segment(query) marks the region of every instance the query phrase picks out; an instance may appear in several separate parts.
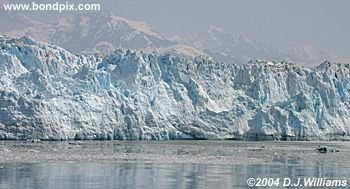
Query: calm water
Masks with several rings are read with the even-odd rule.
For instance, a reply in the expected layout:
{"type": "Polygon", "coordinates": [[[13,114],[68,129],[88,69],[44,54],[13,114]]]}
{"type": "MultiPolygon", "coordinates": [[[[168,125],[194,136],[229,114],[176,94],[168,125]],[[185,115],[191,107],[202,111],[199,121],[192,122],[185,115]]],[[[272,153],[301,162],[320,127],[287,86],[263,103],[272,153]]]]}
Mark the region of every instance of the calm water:
{"type": "MultiPolygon", "coordinates": [[[[11,163],[0,163],[0,188],[19,189],[25,189],[29,188],[44,189],[68,188],[75,189],[104,188],[212,188],[248,188],[246,181],[251,177],[255,178],[259,177],[278,178],[318,177],[332,179],[350,179],[350,166],[346,161],[345,164],[333,162],[325,162],[321,161],[310,164],[297,157],[284,159],[276,158],[269,162],[264,163],[251,161],[242,161],[239,163],[226,164],[202,162],[199,161],[195,163],[179,162],[175,163],[162,161],[156,162],[148,162],[131,158],[115,161],[110,160],[101,162],[97,161],[72,161],[50,162],[24,163],[17,162],[11,163]]],[[[184,157],[190,158],[193,156],[185,156],[184,157]]],[[[163,146],[167,147],[167,143],[163,146]]]]}
{"type": "Polygon", "coordinates": [[[310,177],[345,178],[349,177],[349,168],[339,167],[329,167],[321,165],[307,167],[298,165],[233,165],[229,166],[225,165],[187,164],[177,164],[123,163],[66,163],[53,163],[4,165],[0,170],[0,188],[15,188],[19,189],[32,188],[42,189],[70,188],[74,189],[107,188],[247,188],[246,179],[252,177],[265,177],[266,175],[277,178],[290,177],[310,177]]]}

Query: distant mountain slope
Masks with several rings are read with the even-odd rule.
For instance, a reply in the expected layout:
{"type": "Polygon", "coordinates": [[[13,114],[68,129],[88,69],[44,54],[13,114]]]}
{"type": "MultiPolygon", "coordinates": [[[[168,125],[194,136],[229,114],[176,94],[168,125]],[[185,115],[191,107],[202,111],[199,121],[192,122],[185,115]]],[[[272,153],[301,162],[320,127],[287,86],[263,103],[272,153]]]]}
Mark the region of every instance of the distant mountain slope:
{"type": "Polygon", "coordinates": [[[60,46],[74,53],[93,54],[93,53],[106,54],[117,49],[130,49],[148,52],[166,52],[176,56],[191,58],[201,55],[212,57],[216,61],[240,63],[247,62],[252,59],[261,59],[271,61],[281,61],[285,60],[311,66],[325,60],[347,60],[346,58],[338,57],[330,53],[317,50],[310,46],[296,47],[289,50],[280,50],[275,48],[260,41],[253,39],[242,33],[232,33],[220,28],[214,26],[210,26],[207,31],[190,36],[175,36],[167,38],[155,31],[145,23],[126,19],[121,17],[113,16],[108,10],[96,13],[87,13],[68,18],[60,19],[50,24],[45,24],[31,20],[23,14],[16,12],[6,13],[2,12],[3,17],[0,21],[0,32],[10,36],[20,37],[25,36],[42,41],[46,41],[60,46]]]}
{"type": "Polygon", "coordinates": [[[61,46],[73,52],[92,51],[97,51],[103,46],[108,48],[103,48],[100,50],[107,50],[111,51],[118,48],[127,49],[143,49],[141,48],[155,49],[159,47],[173,45],[174,43],[168,40],[153,30],[144,23],[140,22],[132,21],[119,17],[113,16],[108,11],[100,13],[89,13],[81,15],[77,15],[71,18],[66,18],[58,20],[54,23],[38,27],[36,26],[9,32],[7,33],[12,36],[25,36],[40,40],[44,39],[53,43],[61,46]]]}
{"type": "Polygon", "coordinates": [[[268,45],[250,38],[242,33],[234,33],[228,32],[220,28],[214,26],[210,26],[208,30],[197,35],[191,36],[186,38],[187,44],[193,44],[194,47],[203,51],[210,55],[215,57],[219,56],[224,57],[222,61],[226,61],[231,58],[252,59],[279,60],[283,58],[281,53],[277,50],[268,45]]]}
{"type": "Polygon", "coordinates": [[[283,53],[288,60],[291,61],[302,64],[313,63],[318,62],[322,62],[327,60],[331,61],[335,61],[338,59],[337,56],[331,53],[319,50],[314,48],[310,45],[303,45],[305,46],[301,46],[295,47],[283,52],[283,53]]]}
{"type": "MultiPolygon", "coordinates": [[[[34,26],[42,25],[42,23],[33,20],[28,17],[22,13],[20,12],[7,12],[3,11],[2,7],[0,9],[0,32],[3,33],[15,30],[18,30],[34,26]]],[[[0,1],[0,6],[2,6],[2,1],[1,3],[0,1]]]]}

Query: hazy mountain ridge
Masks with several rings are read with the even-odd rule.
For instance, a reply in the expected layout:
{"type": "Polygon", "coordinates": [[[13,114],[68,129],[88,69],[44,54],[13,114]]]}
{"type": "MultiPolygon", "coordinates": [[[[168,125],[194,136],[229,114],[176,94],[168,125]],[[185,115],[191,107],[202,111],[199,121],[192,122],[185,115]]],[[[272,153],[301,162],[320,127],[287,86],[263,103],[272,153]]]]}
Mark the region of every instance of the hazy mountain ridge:
{"type": "Polygon", "coordinates": [[[120,48],[129,49],[155,48],[162,46],[168,46],[173,44],[173,42],[169,41],[153,30],[144,23],[127,20],[123,18],[114,16],[109,12],[103,12],[101,13],[92,13],[84,15],[77,15],[71,18],[66,18],[60,19],[53,23],[40,27],[35,26],[14,31],[9,32],[6,34],[17,36],[17,37],[26,36],[32,37],[36,39],[44,39],[58,45],[62,46],[71,51],[77,53],[88,49],[92,49],[104,43],[110,45],[111,47],[110,51],[120,48]]]}
{"type": "Polygon", "coordinates": [[[194,35],[185,38],[185,44],[192,44],[196,48],[201,50],[209,55],[213,57],[218,61],[222,61],[226,62],[243,61],[245,62],[251,59],[259,59],[279,61],[284,60],[280,52],[270,46],[258,41],[252,39],[242,33],[232,33],[220,28],[211,25],[207,31],[194,35]]]}
{"type": "Polygon", "coordinates": [[[218,63],[206,58],[198,57],[193,60],[182,59],[167,55],[160,55],[149,53],[115,51],[102,58],[95,56],[75,55],[54,45],[33,41],[27,38],[15,39],[0,36],[0,139],[24,139],[29,138],[52,139],[182,139],[270,139],[315,140],[349,139],[350,104],[348,99],[350,95],[350,65],[325,62],[314,69],[310,69],[284,62],[279,63],[262,61],[252,61],[247,64],[218,63]]]}
{"type": "MultiPolygon", "coordinates": [[[[253,59],[260,59],[274,61],[281,61],[285,60],[306,65],[313,65],[325,60],[340,61],[347,61],[347,58],[336,57],[335,55],[314,49],[310,46],[298,47],[286,51],[282,51],[274,48],[259,41],[252,39],[241,33],[232,33],[211,25],[207,31],[197,34],[189,36],[181,36],[166,37],[155,31],[145,23],[130,20],[112,15],[109,11],[103,11],[99,13],[88,13],[69,18],[60,19],[51,24],[44,24],[32,21],[27,24],[22,24],[22,28],[4,32],[6,35],[18,37],[27,36],[42,41],[47,41],[63,47],[72,52],[85,54],[102,53],[106,54],[117,49],[131,49],[139,51],[150,52],[156,51],[161,53],[166,52],[176,56],[188,58],[193,58],[199,55],[203,55],[213,57],[216,61],[243,63],[253,59]]],[[[5,28],[9,28],[10,21],[6,21],[1,27],[5,28]]],[[[14,15],[13,21],[24,16],[18,15],[14,15]]]]}
{"type": "MultiPolygon", "coordinates": [[[[33,26],[43,25],[44,24],[39,22],[31,19],[25,15],[19,12],[6,12],[1,10],[0,13],[0,18],[1,16],[0,23],[0,32],[4,33],[33,26]]],[[[2,2],[0,2],[0,7],[2,4],[2,2]]]]}

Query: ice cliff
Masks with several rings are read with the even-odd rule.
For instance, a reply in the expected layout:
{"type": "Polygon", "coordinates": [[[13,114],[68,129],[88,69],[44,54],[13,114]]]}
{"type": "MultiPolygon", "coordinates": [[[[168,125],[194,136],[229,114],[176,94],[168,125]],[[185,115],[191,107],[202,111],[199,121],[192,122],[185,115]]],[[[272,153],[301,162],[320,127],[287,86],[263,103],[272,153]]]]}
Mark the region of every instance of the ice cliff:
{"type": "Polygon", "coordinates": [[[29,138],[52,139],[157,139],[267,139],[290,140],[348,139],[350,134],[350,65],[325,62],[312,69],[305,68],[284,62],[280,63],[259,61],[252,61],[243,65],[230,64],[214,62],[207,58],[199,57],[192,61],[171,56],[128,51],[116,51],[104,57],[76,55],[54,45],[36,42],[26,38],[15,39],[0,36],[0,139],[25,139],[29,138]]]}

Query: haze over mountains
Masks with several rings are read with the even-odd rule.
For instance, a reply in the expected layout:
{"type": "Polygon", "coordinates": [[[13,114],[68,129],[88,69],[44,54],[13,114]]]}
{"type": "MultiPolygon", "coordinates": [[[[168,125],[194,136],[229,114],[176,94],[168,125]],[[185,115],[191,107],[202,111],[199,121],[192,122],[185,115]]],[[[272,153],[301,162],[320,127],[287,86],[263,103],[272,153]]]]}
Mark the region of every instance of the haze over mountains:
{"type": "Polygon", "coordinates": [[[207,30],[200,33],[188,36],[177,36],[167,37],[156,31],[145,23],[131,20],[113,15],[107,11],[102,11],[97,13],[91,13],[81,14],[68,18],[62,18],[48,24],[35,21],[18,12],[12,13],[1,12],[1,21],[0,32],[6,35],[14,37],[19,37],[26,36],[37,40],[50,42],[75,53],[82,53],[86,54],[99,53],[105,54],[118,49],[129,49],[147,52],[169,53],[178,56],[189,58],[202,55],[211,57],[217,61],[241,63],[245,63],[252,59],[260,59],[272,61],[287,61],[307,65],[315,65],[326,60],[335,61],[347,61],[346,58],[338,57],[334,54],[318,50],[309,45],[298,47],[285,51],[277,49],[263,42],[253,39],[242,33],[233,33],[214,26],[208,26],[207,30]]]}

